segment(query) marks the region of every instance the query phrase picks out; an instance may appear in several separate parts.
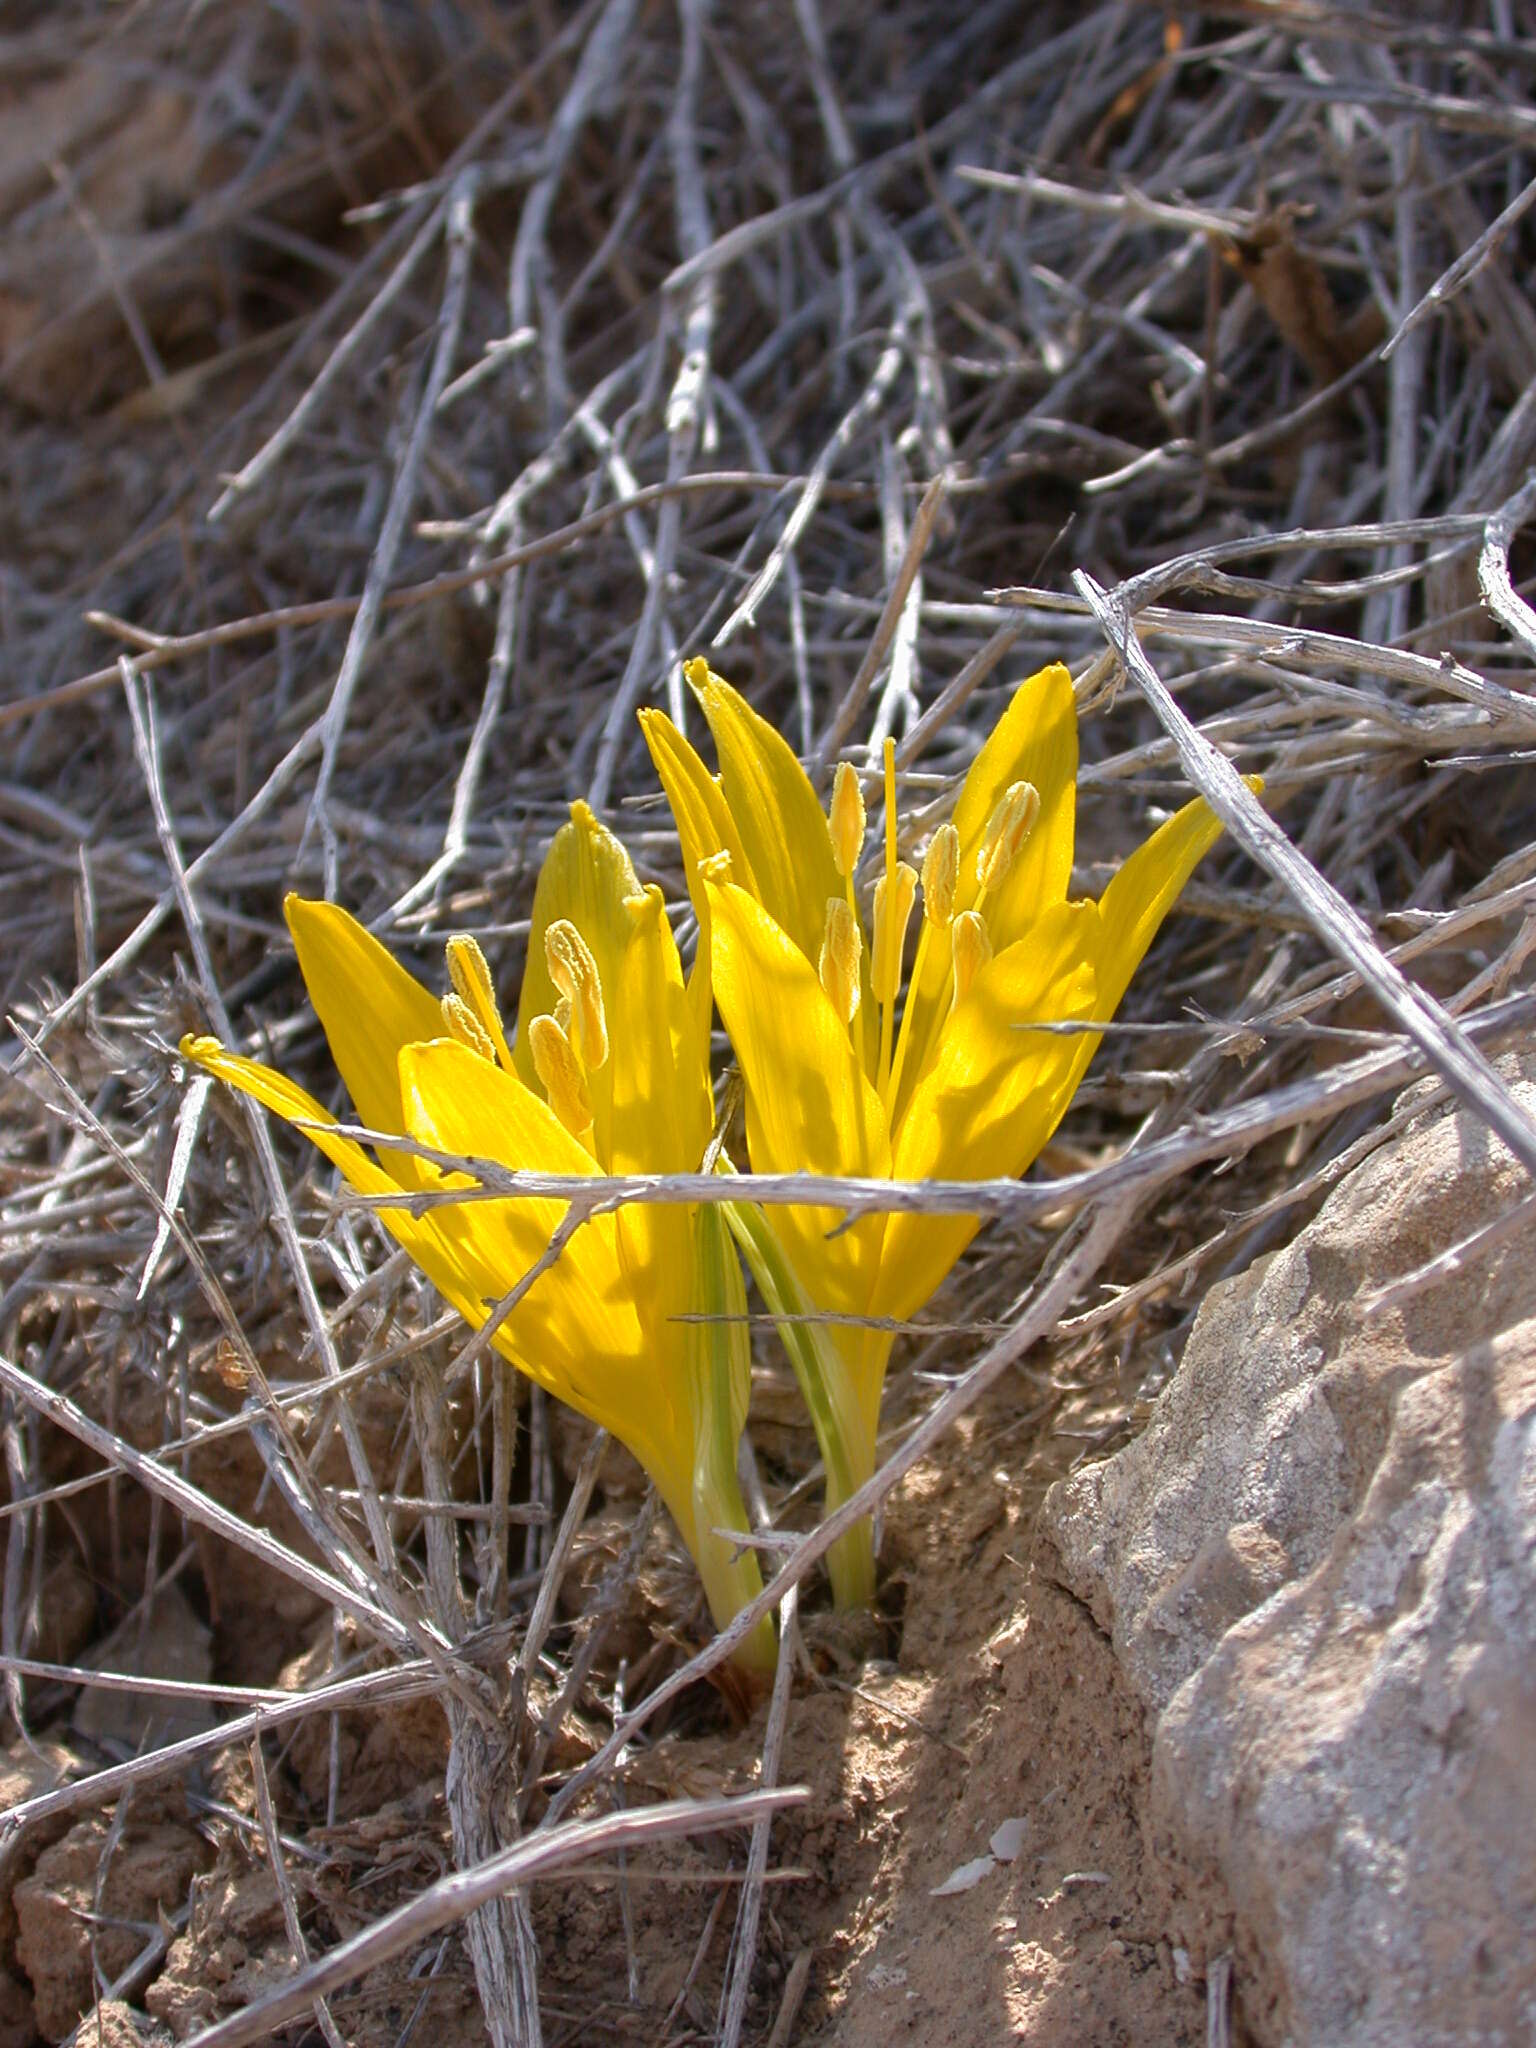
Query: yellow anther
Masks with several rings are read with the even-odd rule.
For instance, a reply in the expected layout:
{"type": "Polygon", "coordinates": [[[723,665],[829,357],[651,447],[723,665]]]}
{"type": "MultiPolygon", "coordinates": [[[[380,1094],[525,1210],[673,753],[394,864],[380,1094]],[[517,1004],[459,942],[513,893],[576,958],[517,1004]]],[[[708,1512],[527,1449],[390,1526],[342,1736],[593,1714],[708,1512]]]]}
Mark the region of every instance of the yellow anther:
{"type": "Polygon", "coordinates": [[[441,1010],[444,1022],[450,1036],[493,1065],[497,1056],[495,1047],[469,1005],[456,993],[450,993],[441,999],[441,1010]]]}
{"type": "Polygon", "coordinates": [[[828,901],[826,926],[817,969],[822,986],[842,1022],[851,1023],[857,1012],[861,998],[860,967],[862,943],[857,921],[849,904],[843,898],[833,898],[828,901]]]}
{"type": "Polygon", "coordinates": [[[880,1003],[894,1003],[900,987],[906,932],[915,901],[918,878],[916,871],[906,862],[898,861],[890,875],[877,881],[874,894],[874,927],[872,945],[872,988],[874,996],[880,1003]]]}
{"type": "Polygon", "coordinates": [[[954,902],[958,878],[960,847],[959,835],[953,824],[945,824],[935,832],[925,855],[922,872],[924,916],[928,923],[942,930],[948,928],[954,915],[954,902]]]}
{"type": "Polygon", "coordinates": [[[848,762],[842,761],[837,765],[828,821],[837,873],[846,878],[853,874],[863,848],[866,830],[866,808],[857,773],[848,762]]]}
{"type": "Polygon", "coordinates": [[[697,871],[702,878],[723,887],[733,880],[732,858],[729,852],[724,850],[699,860],[697,871]]]}
{"type": "Polygon", "coordinates": [[[577,928],[566,919],[552,921],[545,931],[545,954],[550,975],[559,993],[570,1002],[569,1044],[588,1073],[601,1068],[608,1059],[608,1039],[602,990],[595,959],[577,928]]]}
{"type": "MultiPolygon", "coordinates": [[[[481,948],[473,936],[463,934],[450,938],[445,949],[449,977],[456,999],[470,1014],[490,1048],[485,1056],[499,1061],[508,1072],[513,1071],[513,1064],[489,967],[481,948]]],[[[462,1035],[449,1021],[455,1036],[462,1035]]]]}
{"type": "Polygon", "coordinates": [[[976,857],[977,882],[982,890],[989,890],[1001,884],[1033,827],[1039,814],[1040,801],[1037,789],[1027,781],[1019,781],[1010,785],[994,809],[981,840],[976,857]]]}
{"type": "Polygon", "coordinates": [[[536,1073],[553,1113],[570,1133],[580,1139],[591,1126],[594,1118],[584,1070],[567,1036],[553,1015],[534,1016],[528,1027],[528,1044],[536,1073]]]}
{"type": "Polygon", "coordinates": [[[994,955],[984,917],[977,911],[965,911],[954,917],[952,928],[954,983],[954,1006],[958,1005],[966,999],[978,975],[994,955]]]}

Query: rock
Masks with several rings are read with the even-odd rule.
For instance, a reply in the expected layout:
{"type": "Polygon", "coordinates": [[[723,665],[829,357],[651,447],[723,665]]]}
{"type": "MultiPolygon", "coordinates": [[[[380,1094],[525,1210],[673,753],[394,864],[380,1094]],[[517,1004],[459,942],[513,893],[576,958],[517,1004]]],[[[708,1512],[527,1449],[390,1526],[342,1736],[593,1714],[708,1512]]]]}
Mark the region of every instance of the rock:
{"type": "MultiPolygon", "coordinates": [[[[88,1668],[144,1677],[207,1685],[212,1677],[211,1632],[199,1619],[178,1586],[171,1584],[159,1590],[148,1613],[132,1615],[82,1661],[88,1668]]],[[[73,1730],[105,1747],[116,1743],[132,1754],[158,1743],[170,1743],[204,1732],[218,1718],[212,1701],[194,1697],[87,1687],[82,1690],[72,1718],[73,1730]]]]}
{"type": "Polygon", "coordinates": [[[171,2039],[167,2030],[152,2023],[142,2025],[127,2003],[117,2000],[107,2000],[95,2007],[82,2022],[77,2038],[78,2048],[149,2048],[149,2044],[168,2044],[171,2039]]]}
{"type": "MultiPolygon", "coordinates": [[[[1259,2041],[1345,2048],[1529,2041],[1536,2035],[1536,1510],[1536,1224],[1376,1314],[1368,1297],[1504,1214],[1530,1191],[1526,1175],[1468,1112],[1423,1115],[1348,1176],[1289,1248],[1211,1291],[1145,1434],[1116,1457],[1053,1488],[1044,1510],[1049,1567],[1098,1619],[1154,1722],[1153,1824],[1224,1886],[1237,1916],[1243,2016],[1259,2041]]],[[[1505,1072],[1536,1112],[1535,1060],[1505,1072]]]]}
{"type": "Polygon", "coordinates": [[[19,1927],[16,1956],[31,1982],[38,2031],[48,2040],[60,2040],[91,2009],[94,1997],[93,1958],[110,1982],[133,1962],[155,1930],[161,1910],[174,1910],[185,1901],[193,1874],[213,1860],[211,1848],[188,1822],[178,1796],[170,1792],[143,1795],[133,1803],[126,1825],[118,1834],[105,1814],[92,1814],[43,1851],[30,1875],[15,1887],[14,1904],[19,1927]]]}
{"type": "Polygon", "coordinates": [[[95,1633],[97,1604],[95,1584],[76,1557],[71,1555],[58,1560],[46,1574],[38,1602],[37,1631],[29,1654],[45,1661],[69,1664],[95,1633]]]}
{"type": "Polygon", "coordinates": [[[228,1856],[194,1881],[191,1891],[191,1915],[187,1929],[171,1945],[164,1968],[146,1994],[146,2005],[155,2018],[167,2024],[177,2040],[187,2038],[239,2006],[255,2000],[292,1973],[294,1961],[285,1930],[277,1883],[266,1865],[250,1866],[228,1856]]]}
{"type": "MultiPolygon", "coordinates": [[[[16,1892],[46,1849],[69,1829],[69,1820],[57,1815],[52,1822],[44,1822],[8,1839],[0,1856],[0,2048],[32,2048],[38,2037],[32,1994],[15,1951],[19,1929],[16,1908],[16,1892]]],[[[60,1744],[36,1740],[16,1743],[0,1754],[0,1812],[7,1812],[31,1797],[52,1789],[70,1772],[75,1760],[60,1744]]]]}

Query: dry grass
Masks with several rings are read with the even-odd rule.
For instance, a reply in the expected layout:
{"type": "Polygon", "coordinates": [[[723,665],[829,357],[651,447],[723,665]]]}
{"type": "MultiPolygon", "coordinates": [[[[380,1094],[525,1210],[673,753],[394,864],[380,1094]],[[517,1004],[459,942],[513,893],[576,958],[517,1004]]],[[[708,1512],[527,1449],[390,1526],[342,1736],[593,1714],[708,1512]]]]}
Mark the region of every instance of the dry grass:
{"type": "MultiPolygon", "coordinates": [[[[356,1654],[306,1692],[235,1700],[216,1729],[117,1761],[75,1747],[62,1782],[16,1811],[8,1838],[309,1718],[430,1694],[450,1719],[452,1847],[459,1870],[556,1868],[572,1816],[604,1812],[633,1748],[723,1656],[659,1641],[618,1688],[610,1641],[636,1591],[644,1523],[574,1629],[556,1599],[604,1467],[531,1414],[304,1158],[176,1064],[180,1031],[211,1023],[332,1088],[280,931],[283,888],[335,893],[429,972],[445,935],[473,927],[514,988],[533,873],[571,796],[614,814],[645,870],[682,891],[632,710],[680,700],[679,655],[703,649],[822,766],[894,734],[919,805],[941,808],[1011,683],[1049,658],[1072,665],[1083,715],[1082,886],[1195,781],[1233,828],[1142,976],[1054,1156],[1055,1176],[985,1193],[996,1216],[942,1310],[993,1335],[934,1334],[894,1383],[881,1498],[983,1390],[1042,1338],[1067,1377],[1139,1334],[1174,1352],[1198,1291],[1273,1243],[1387,1127],[1391,1091],[1428,1063],[1536,1166],[1536,1136],[1483,1057],[1532,1019],[1536,622],[1521,595],[1536,423],[1530,267],[1536,13],[1521,0],[1370,12],[1326,5],[1058,8],[527,4],[207,10],[36,9],[5,48],[30,97],[1,159],[0,371],[9,458],[0,552],[6,659],[0,811],[7,1070],[0,1127],[0,1361],[9,1485],[2,1652],[18,1732],[56,1725],[84,1638],[49,1663],[45,1575],[73,1542],[88,1554],[104,1622],[233,1545],[334,1612],[356,1654]],[[612,1731],[580,1770],[550,1763],[576,1710],[612,1731]],[[1225,763],[1266,777],[1266,818],[1225,763]],[[935,1401],[934,1358],[968,1368],[935,1401]]],[[[540,2039],[538,1966],[524,1894],[468,1880],[399,1909],[400,1946],[461,1914],[494,2040],[540,2039]]],[[[753,1839],[716,2039],[741,2040],[768,1849],[768,1811],[742,1799],[753,1839]]],[[[764,1600],[788,1613],[828,1534],[789,1548],[764,1600]]],[[[281,1994],[337,2039],[322,1957],[281,1994]]],[[[787,1659],[759,1775],[772,1786],[790,1697],[787,1659]]],[[[251,2011],[199,2039],[256,2040],[276,2015],[251,2011]]],[[[805,1469],[772,1472],[767,1516],[796,1501],[805,1469]]],[[[848,1204],[978,1197],[847,1187],[848,1204]]]]}

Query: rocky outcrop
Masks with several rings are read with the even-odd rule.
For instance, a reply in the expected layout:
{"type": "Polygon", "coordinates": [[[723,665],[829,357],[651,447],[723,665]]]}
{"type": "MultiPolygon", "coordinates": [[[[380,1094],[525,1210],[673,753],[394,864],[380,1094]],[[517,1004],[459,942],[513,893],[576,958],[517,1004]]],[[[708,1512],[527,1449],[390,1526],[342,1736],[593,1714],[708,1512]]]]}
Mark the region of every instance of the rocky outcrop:
{"type": "MultiPolygon", "coordinates": [[[[1406,1294],[1383,1291],[1513,1210],[1531,1190],[1522,1169],[1469,1113],[1428,1110],[1347,1177],[1289,1248],[1212,1291],[1145,1433],[1121,1454],[1053,1488],[1044,1516],[1053,1572],[1095,1613],[1154,1722],[1154,1823],[1223,1884],[1237,1913],[1245,2018],[1260,2041],[1337,2048],[1536,2040],[1536,1249],[1536,1216],[1406,1294]]],[[[1509,1075],[1536,1111],[1536,1062],[1509,1075]]]]}

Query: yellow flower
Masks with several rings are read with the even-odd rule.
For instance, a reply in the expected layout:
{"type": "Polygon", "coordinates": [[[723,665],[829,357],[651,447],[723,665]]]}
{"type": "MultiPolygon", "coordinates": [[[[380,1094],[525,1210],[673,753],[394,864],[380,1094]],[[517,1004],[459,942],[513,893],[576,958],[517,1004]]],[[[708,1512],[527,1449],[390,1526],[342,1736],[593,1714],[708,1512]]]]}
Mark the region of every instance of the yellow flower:
{"type": "MultiPolygon", "coordinates": [[[[716,742],[718,780],[661,711],[641,713],[647,743],[673,810],[702,939],[691,996],[697,1014],[717,1002],[746,1082],[747,1146],[755,1172],[967,1180],[1022,1174],[1053,1134],[1098,1044],[1099,1033],[1028,1027],[1108,1021],[1176,896],[1221,827],[1203,801],[1185,806],[1124,863],[1098,902],[1068,900],[1074,841],[1078,732],[1069,673],[1055,664],[1023,682],[968,772],[950,824],[935,832],[922,866],[922,916],[897,1031],[896,1014],[918,874],[899,857],[893,745],[886,742],[884,871],[874,890],[872,947],[863,942],[853,881],[864,810],[840,770],[830,822],[787,742],[698,660],[686,672],[716,742]]],[[[818,1427],[833,1509],[871,1474],[890,1333],[869,1320],[907,1321],[932,1295],[980,1226],[977,1217],[896,1214],[847,1220],[834,1209],[810,1206],[733,1210],[732,1221],[796,1366],[818,1427]]],[[[854,1531],[830,1560],[841,1603],[868,1598],[874,1567],[867,1529],[854,1531]]]]}
{"type": "MultiPolygon", "coordinates": [[[[509,1045],[485,960],[471,937],[448,942],[449,993],[435,997],[339,906],[289,897],[285,910],[304,979],[361,1123],[456,1156],[563,1175],[697,1171],[712,1133],[707,1041],[690,1006],[659,889],[641,890],[624,847],[579,803],[554,840],[537,886],[515,1044],[509,1045]]],[[[734,1466],[747,1404],[750,1365],[742,1276],[723,1219],[711,1205],[633,1205],[587,1219],[507,1315],[492,1340],[517,1369],[625,1442],[649,1474],[699,1566],[718,1626],[762,1588],[756,1561],[715,1532],[747,1527],[734,1466]]],[[[558,1200],[509,1198],[380,1210],[381,1221],[471,1325],[478,1327],[544,1254],[568,1207],[558,1200]]],[[[374,1154],[335,1131],[336,1119],[291,1080],[206,1038],[185,1039],[182,1053],[304,1130],[353,1187],[371,1197],[473,1186],[406,1151],[381,1145],[374,1154]]],[[[776,1648],[766,1620],[737,1653],[746,1665],[771,1668],[776,1648]]]]}

